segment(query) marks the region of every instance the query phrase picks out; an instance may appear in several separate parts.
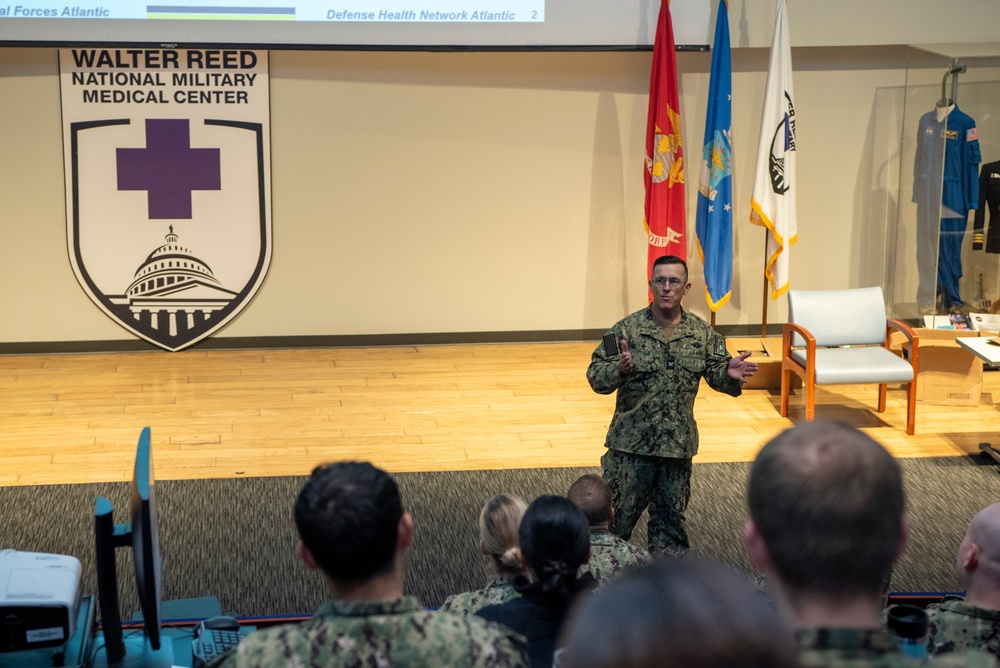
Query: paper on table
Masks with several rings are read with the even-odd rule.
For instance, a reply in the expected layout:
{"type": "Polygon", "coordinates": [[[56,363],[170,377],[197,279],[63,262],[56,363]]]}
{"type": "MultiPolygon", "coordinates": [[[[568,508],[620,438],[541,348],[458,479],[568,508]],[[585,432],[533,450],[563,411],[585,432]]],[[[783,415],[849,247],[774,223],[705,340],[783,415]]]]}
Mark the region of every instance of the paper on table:
{"type": "Polygon", "coordinates": [[[970,313],[970,323],[973,329],[981,331],[987,331],[1000,332],[1000,314],[986,313],[970,313]]]}
{"type": "Polygon", "coordinates": [[[954,325],[950,320],[948,315],[925,315],[923,318],[925,327],[932,329],[955,329],[954,325]]]}

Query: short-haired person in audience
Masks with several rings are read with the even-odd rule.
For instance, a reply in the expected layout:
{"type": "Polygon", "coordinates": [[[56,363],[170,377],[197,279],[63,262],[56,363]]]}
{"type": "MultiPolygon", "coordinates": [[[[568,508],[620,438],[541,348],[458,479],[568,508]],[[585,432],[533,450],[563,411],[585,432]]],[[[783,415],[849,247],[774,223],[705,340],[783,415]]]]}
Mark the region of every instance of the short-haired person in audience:
{"type": "Polygon", "coordinates": [[[1000,657],[1000,502],[985,508],[974,516],[958,549],[956,561],[957,575],[965,590],[965,599],[947,598],[937,606],[932,606],[929,612],[929,652],[935,655],[968,649],[981,649],[1000,657]]]}
{"type": "Polygon", "coordinates": [[[694,415],[694,403],[703,379],[712,389],[734,396],[741,395],[743,383],[757,371],[757,363],[747,360],[749,352],[731,358],[723,338],[703,320],[682,308],[681,301],[691,288],[686,262],[675,255],[655,259],[649,284],[652,303],[613,325],[606,333],[618,341],[621,353],[609,356],[602,343],[594,350],[586,376],[593,390],[601,394],[616,393],[616,404],[605,442],[608,451],[600,458],[604,478],[612,489],[616,516],[610,530],[627,541],[644,510],[649,507],[648,550],[655,554],[683,555],[690,547],[684,518],[691,494],[692,459],[699,447],[698,429],[694,415]]]}
{"type": "MultiPolygon", "coordinates": [[[[917,666],[917,660],[902,653],[893,637],[882,626],[881,585],[890,568],[904,550],[908,535],[902,477],[898,463],[883,447],[866,434],[843,423],[818,420],[799,424],[779,434],[763,447],[752,464],[748,482],[749,519],[744,530],[749,559],[766,574],[769,591],[790,616],[795,628],[802,666],[917,666]]],[[[933,665],[995,665],[990,656],[981,653],[953,662],[933,665]]]]}
{"type": "Polygon", "coordinates": [[[744,577],[721,564],[695,559],[665,559],[624,575],[581,602],[564,629],[562,646],[566,648],[559,668],[765,668],[793,668],[798,666],[792,630],[767,597],[753,589],[744,577]]]}
{"type": "Polygon", "coordinates": [[[575,481],[568,490],[567,497],[583,511],[590,525],[590,539],[592,554],[588,563],[581,568],[581,573],[588,571],[598,582],[598,586],[602,586],[615,577],[649,562],[651,558],[647,551],[616,536],[610,532],[610,524],[613,520],[614,514],[611,491],[608,485],[598,474],[585,474],[575,481]]]}
{"type": "Polygon", "coordinates": [[[581,594],[592,591],[597,582],[588,574],[578,578],[578,570],[590,556],[589,524],[582,511],[565,497],[545,495],[530,503],[521,522],[519,537],[521,560],[531,579],[518,578],[515,585],[522,596],[502,604],[488,606],[475,613],[483,618],[503,624],[527,638],[531,665],[535,668],[551,668],[559,634],[571,607],[581,594]]]}
{"type": "Polygon", "coordinates": [[[489,558],[491,568],[495,575],[491,582],[479,590],[452,595],[444,603],[440,609],[444,611],[471,614],[488,605],[501,604],[520,595],[514,588],[514,578],[523,573],[520,563],[518,547],[518,528],[528,504],[519,497],[507,494],[499,494],[486,502],[481,511],[479,519],[480,551],[489,558]]]}
{"type": "Polygon", "coordinates": [[[322,572],[331,596],[307,622],[258,630],[210,665],[214,667],[309,668],[349,666],[526,666],[524,639],[505,628],[473,617],[428,611],[413,598],[403,595],[404,560],[413,540],[413,521],[403,510],[398,488],[391,476],[368,463],[343,462],[315,469],[296,500],[294,515],[300,538],[296,552],[307,566],[322,572]]]}

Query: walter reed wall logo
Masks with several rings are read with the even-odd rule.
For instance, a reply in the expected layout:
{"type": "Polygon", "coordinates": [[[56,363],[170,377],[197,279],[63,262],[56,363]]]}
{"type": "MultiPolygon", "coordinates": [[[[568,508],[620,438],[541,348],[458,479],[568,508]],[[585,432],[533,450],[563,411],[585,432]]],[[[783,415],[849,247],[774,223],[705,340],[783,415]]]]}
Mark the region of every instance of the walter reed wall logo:
{"type": "Polygon", "coordinates": [[[106,314],[137,335],[168,350],[178,351],[216,332],[246,306],[262,283],[271,257],[269,122],[267,52],[240,50],[66,49],[60,51],[66,177],[68,246],[73,269],[84,291],[106,314]]]}

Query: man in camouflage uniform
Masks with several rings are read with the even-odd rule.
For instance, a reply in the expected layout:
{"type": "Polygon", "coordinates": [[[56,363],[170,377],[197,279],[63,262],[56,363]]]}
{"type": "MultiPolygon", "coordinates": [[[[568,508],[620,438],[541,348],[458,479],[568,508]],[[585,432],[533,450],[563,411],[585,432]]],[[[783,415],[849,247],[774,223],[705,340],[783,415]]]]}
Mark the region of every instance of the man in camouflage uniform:
{"type": "MultiPolygon", "coordinates": [[[[838,422],[804,422],[778,435],[762,448],[752,465],[748,482],[749,519],[743,529],[750,562],[766,573],[770,590],[780,607],[786,609],[795,627],[801,665],[807,668],[823,666],[893,667],[922,665],[918,659],[902,653],[894,638],[882,626],[881,584],[893,563],[903,552],[908,534],[901,469],[891,455],[868,435],[838,422]]],[[[936,658],[930,665],[996,666],[994,658],[980,651],[936,658]]]]}
{"type": "Polygon", "coordinates": [[[610,530],[626,541],[643,511],[649,505],[648,551],[682,555],[690,548],[683,518],[690,498],[691,459],[698,451],[698,433],[693,412],[695,398],[703,377],[713,389],[736,397],[741,394],[743,382],[757,370],[757,364],[745,360],[749,353],[733,358],[727,353],[724,338],[713,331],[707,323],[682,308],[681,301],[690,289],[686,262],[675,256],[664,256],[655,261],[649,286],[653,299],[649,306],[626,317],[607,331],[619,342],[621,353],[609,356],[601,344],[594,352],[586,375],[593,390],[604,395],[617,391],[616,406],[606,440],[607,453],[601,459],[604,477],[612,491],[616,516],[610,530]]]}
{"type": "Polygon", "coordinates": [[[607,484],[600,476],[593,474],[585,474],[572,484],[567,494],[567,498],[579,507],[587,517],[590,527],[590,539],[592,550],[591,560],[580,568],[580,576],[589,571],[601,587],[614,577],[635,569],[649,562],[651,558],[648,552],[611,534],[609,527],[614,515],[611,490],[607,484]]]}
{"type": "Polygon", "coordinates": [[[1000,502],[981,510],[972,520],[957,553],[956,563],[958,576],[965,589],[965,599],[948,597],[940,605],[929,608],[929,651],[933,654],[942,654],[970,648],[982,649],[1000,657],[1000,502]]]}
{"type": "Polygon", "coordinates": [[[332,597],[305,623],[263,629],[248,636],[233,650],[209,664],[214,668],[332,668],[342,666],[527,666],[526,642],[520,635],[480,618],[428,611],[413,598],[403,595],[404,560],[413,540],[413,521],[403,510],[395,480],[369,463],[344,462],[316,469],[301,492],[295,506],[295,520],[300,536],[296,552],[309,568],[322,571],[332,597]]]}

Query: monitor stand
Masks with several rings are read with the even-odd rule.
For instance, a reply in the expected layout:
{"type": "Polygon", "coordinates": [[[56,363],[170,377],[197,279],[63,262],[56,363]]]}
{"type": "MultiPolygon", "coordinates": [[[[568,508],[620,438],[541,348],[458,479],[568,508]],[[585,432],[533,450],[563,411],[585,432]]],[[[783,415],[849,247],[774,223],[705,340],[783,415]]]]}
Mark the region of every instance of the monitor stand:
{"type": "Polygon", "coordinates": [[[133,637],[126,637],[124,641],[126,653],[121,661],[110,664],[101,644],[103,639],[99,635],[96,641],[99,648],[92,664],[93,668],[171,668],[174,664],[173,644],[169,638],[161,638],[161,647],[157,650],[153,650],[142,631],[137,631],[133,637]]]}

